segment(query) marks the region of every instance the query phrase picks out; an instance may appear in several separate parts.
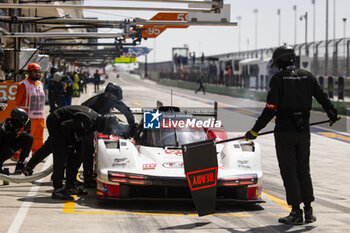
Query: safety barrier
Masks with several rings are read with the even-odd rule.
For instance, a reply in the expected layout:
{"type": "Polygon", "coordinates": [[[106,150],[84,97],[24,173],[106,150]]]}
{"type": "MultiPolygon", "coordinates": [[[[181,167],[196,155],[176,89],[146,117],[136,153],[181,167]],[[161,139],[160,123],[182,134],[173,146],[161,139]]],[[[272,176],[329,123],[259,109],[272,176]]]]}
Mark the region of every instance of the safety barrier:
{"type": "MultiPolygon", "coordinates": [[[[233,97],[246,98],[264,102],[266,99],[267,92],[259,90],[251,89],[247,89],[231,87],[222,86],[210,84],[205,84],[206,90],[208,93],[212,93],[231,96],[233,97]]],[[[168,86],[173,86],[181,88],[195,90],[198,88],[198,84],[193,82],[165,79],[160,79],[157,83],[168,86]]],[[[340,114],[345,115],[350,115],[350,109],[348,109],[344,101],[337,101],[331,100],[335,107],[336,107],[340,114]]],[[[322,110],[321,105],[313,98],[313,110],[322,110]]],[[[338,89],[338,84],[336,86],[338,89]]],[[[333,87],[334,89],[334,84],[333,87]]]]}
{"type": "Polygon", "coordinates": [[[328,95],[330,99],[335,99],[339,100],[346,101],[346,97],[350,98],[350,77],[341,77],[343,76],[338,77],[330,76],[326,77],[322,76],[318,76],[318,80],[321,87],[328,95]]]}

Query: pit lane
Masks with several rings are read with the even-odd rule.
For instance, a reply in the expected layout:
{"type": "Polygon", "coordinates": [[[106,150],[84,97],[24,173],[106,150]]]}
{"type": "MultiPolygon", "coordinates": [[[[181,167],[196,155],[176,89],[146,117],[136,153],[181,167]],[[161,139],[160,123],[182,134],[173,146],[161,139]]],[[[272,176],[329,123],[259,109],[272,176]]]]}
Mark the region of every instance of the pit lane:
{"type": "MultiPolygon", "coordinates": [[[[277,223],[277,218],[288,213],[289,209],[284,200],[284,191],[275,155],[273,135],[259,136],[257,140],[262,146],[262,158],[264,177],[263,194],[262,198],[267,202],[259,205],[245,205],[222,203],[218,203],[216,214],[203,217],[197,217],[192,201],[160,201],[144,200],[122,201],[101,201],[97,199],[93,189],[89,189],[89,195],[85,197],[77,197],[75,202],[63,202],[50,199],[52,188],[49,176],[33,184],[11,184],[7,186],[0,185],[0,205],[3,221],[0,221],[0,232],[98,232],[181,232],[185,231],[208,232],[298,232],[310,231],[315,232],[346,232],[349,228],[349,215],[350,211],[348,169],[349,160],[348,153],[349,145],[347,140],[335,140],[336,137],[350,138],[348,134],[339,132],[341,130],[346,131],[344,127],[334,131],[322,126],[316,128],[321,132],[328,132],[332,134],[312,133],[311,173],[313,180],[316,199],[314,205],[315,213],[318,219],[315,223],[296,227],[286,226],[277,223]]],[[[194,91],[155,85],[153,82],[127,74],[121,74],[121,78],[117,79],[111,73],[109,81],[116,82],[122,86],[124,93],[124,101],[131,107],[154,107],[157,99],[166,104],[172,103],[184,107],[198,107],[207,108],[212,106],[212,100],[219,100],[219,117],[231,136],[243,133],[253,125],[264,103],[256,102],[252,100],[235,98],[207,93],[194,95],[194,91]],[[169,93],[173,89],[173,98],[169,93]]],[[[74,99],[75,103],[79,104],[85,99],[93,96],[93,86],[89,86],[88,94],[84,94],[80,99],[74,99]]],[[[51,164],[51,159],[47,159],[45,163],[36,168],[36,172],[51,164]]],[[[312,118],[322,120],[325,115],[320,113],[313,113],[312,118]]],[[[14,163],[6,162],[10,169],[14,170],[14,163]]],[[[273,123],[270,123],[265,130],[273,130],[273,123]]]]}

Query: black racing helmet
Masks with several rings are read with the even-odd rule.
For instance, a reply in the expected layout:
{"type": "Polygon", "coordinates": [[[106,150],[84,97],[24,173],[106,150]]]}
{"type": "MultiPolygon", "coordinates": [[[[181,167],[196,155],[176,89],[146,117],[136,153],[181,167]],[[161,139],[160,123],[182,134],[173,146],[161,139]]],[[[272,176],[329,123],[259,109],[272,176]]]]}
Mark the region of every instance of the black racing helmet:
{"type": "Polygon", "coordinates": [[[120,86],[114,83],[108,83],[105,89],[105,92],[107,92],[111,93],[116,96],[119,100],[122,100],[123,98],[123,92],[120,86]]]}
{"type": "Polygon", "coordinates": [[[273,63],[276,67],[280,69],[289,66],[294,65],[296,56],[293,48],[287,45],[286,45],[279,47],[274,51],[273,56],[273,63]]]}
{"type": "Polygon", "coordinates": [[[29,120],[28,114],[27,113],[24,109],[20,108],[16,108],[11,111],[11,121],[12,125],[16,128],[20,128],[26,125],[29,120]]]}

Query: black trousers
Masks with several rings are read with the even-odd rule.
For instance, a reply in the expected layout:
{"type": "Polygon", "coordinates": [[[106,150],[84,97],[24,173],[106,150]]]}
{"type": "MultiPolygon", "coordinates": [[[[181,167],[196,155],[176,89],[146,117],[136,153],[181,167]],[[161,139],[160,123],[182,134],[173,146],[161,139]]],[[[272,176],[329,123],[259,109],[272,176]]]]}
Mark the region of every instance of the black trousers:
{"type": "Polygon", "coordinates": [[[94,150],[94,134],[93,132],[89,134],[83,136],[83,147],[82,156],[81,160],[83,164],[84,176],[85,180],[87,178],[91,178],[93,174],[93,170],[94,150]]]}
{"type": "MultiPolygon", "coordinates": [[[[93,172],[93,158],[94,148],[93,143],[94,135],[93,133],[86,135],[83,138],[83,153],[81,153],[79,149],[79,154],[73,156],[79,156],[73,159],[79,160],[73,163],[76,163],[75,173],[74,177],[76,177],[76,175],[81,164],[82,163],[83,163],[84,173],[84,178],[87,178],[92,176],[93,172]]],[[[52,153],[52,151],[50,141],[50,136],[41,147],[37,150],[29,161],[28,160],[27,166],[32,169],[33,169],[42,161],[52,153]]]]}
{"type": "Polygon", "coordinates": [[[42,161],[52,153],[50,142],[48,139],[47,139],[41,147],[36,151],[28,162],[27,165],[29,168],[33,169],[42,161]]]}
{"type": "Polygon", "coordinates": [[[99,83],[96,83],[95,81],[94,86],[94,92],[97,93],[95,92],[99,91],[99,83]]]}
{"type": "Polygon", "coordinates": [[[21,149],[20,157],[19,161],[24,161],[26,157],[28,157],[29,154],[32,146],[33,140],[33,136],[27,133],[21,133],[16,139],[13,143],[9,144],[3,143],[5,144],[0,145],[0,169],[1,171],[2,167],[3,164],[6,160],[11,158],[14,152],[20,149],[21,149]]]}
{"type": "Polygon", "coordinates": [[[194,92],[196,93],[201,90],[202,90],[205,95],[205,89],[203,84],[200,84],[199,88],[194,92]]]}
{"type": "Polygon", "coordinates": [[[288,205],[299,205],[301,202],[306,203],[314,201],[314,197],[309,163],[310,151],[310,132],[274,132],[277,156],[280,170],[286,192],[286,197],[288,205]]]}
{"type": "Polygon", "coordinates": [[[48,140],[50,144],[53,155],[53,185],[54,189],[59,189],[63,187],[63,183],[62,181],[64,177],[65,166],[66,164],[66,187],[73,187],[76,180],[76,176],[77,172],[76,169],[77,165],[80,161],[78,154],[73,154],[70,150],[62,133],[60,127],[60,122],[52,113],[47,117],[46,124],[49,132],[49,136],[48,140]]]}

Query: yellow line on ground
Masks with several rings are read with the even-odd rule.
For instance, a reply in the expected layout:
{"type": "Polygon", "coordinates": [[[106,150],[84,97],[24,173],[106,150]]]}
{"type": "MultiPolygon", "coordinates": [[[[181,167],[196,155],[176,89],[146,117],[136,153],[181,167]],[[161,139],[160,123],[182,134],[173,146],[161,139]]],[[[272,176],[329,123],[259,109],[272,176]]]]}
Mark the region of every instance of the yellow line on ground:
{"type": "Polygon", "coordinates": [[[133,103],[142,108],[144,108],[144,106],[138,102],[137,101],[133,101],[133,103]]]}
{"type": "Polygon", "coordinates": [[[290,206],[284,201],[272,195],[265,192],[263,192],[263,194],[270,198],[270,199],[278,204],[288,211],[290,212],[291,210],[290,206]]]}
{"type": "MultiPolygon", "coordinates": [[[[115,215],[119,214],[123,214],[142,215],[148,215],[167,216],[165,215],[172,216],[197,216],[197,214],[191,214],[171,213],[151,213],[135,212],[131,212],[103,211],[74,211],[75,201],[77,197],[76,195],[73,195],[74,199],[74,201],[66,201],[62,212],[64,213],[79,214],[115,214],[115,215]]],[[[212,215],[221,216],[241,217],[254,217],[254,215],[240,214],[214,214],[212,215]]]]}
{"type": "Polygon", "coordinates": [[[66,201],[64,204],[64,206],[62,212],[65,213],[74,213],[74,211],[75,201],[77,196],[75,195],[73,195],[74,199],[73,201],[66,201]]]}
{"type": "Polygon", "coordinates": [[[151,213],[133,212],[115,212],[95,211],[74,211],[71,213],[86,214],[125,214],[142,215],[169,215],[174,216],[174,215],[178,216],[187,215],[191,215],[195,216],[198,214],[186,214],[168,213],[151,213]]]}
{"type": "Polygon", "coordinates": [[[319,132],[316,134],[319,134],[329,138],[333,138],[342,140],[350,142],[350,137],[348,136],[346,136],[338,134],[331,132],[319,132]]]}
{"type": "MultiPolygon", "coordinates": [[[[193,216],[197,216],[197,214],[189,214],[169,213],[150,213],[136,212],[132,212],[102,211],[75,211],[74,209],[75,205],[75,201],[77,197],[76,195],[71,195],[74,197],[74,201],[66,201],[63,208],[62,212],[64,213],[85,214],[116,214],[114,215],[121,214],[144,215],[159,215],[180,216],[184,215],[193,216]]],[[[265,192],[263,192],[263,194],[281,206],[285,209],[290,212],[292,210],[291,209],[287,203],[280,199],[272,195],[265,192]]],[[[242,217],[254,217],[254,215],[246,214],[214,214],[212,215],[219,216],[242,217]]]]}
{"type": "MultiPolygon", "coordinates": [[[[115,214],[115,215],[119,214],[123,214],[142,215],[150,215],[167,216],[165,215],[172,216],[185,216],[183,215],[190,216],[197,216],[197,214],[187,214],[169,213],[151,213],[133,212],[117,212],[93,211],[75,211],[65,210],[64,213],[86,214],[115,214]]],[[[217,216],[221,216],[240,217],[254,217],[254,215],[242,214],[214,214],[213,215],[217,216]]]]}

